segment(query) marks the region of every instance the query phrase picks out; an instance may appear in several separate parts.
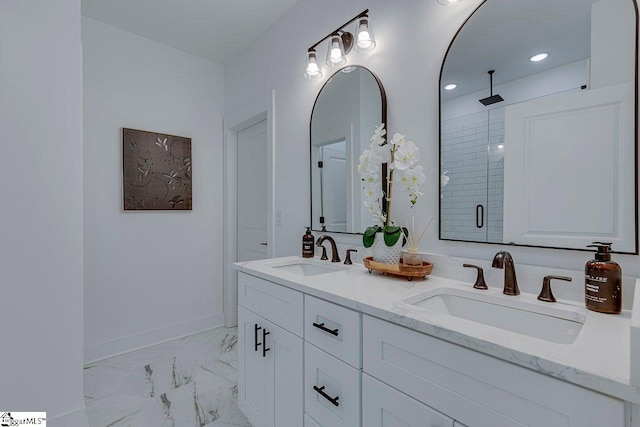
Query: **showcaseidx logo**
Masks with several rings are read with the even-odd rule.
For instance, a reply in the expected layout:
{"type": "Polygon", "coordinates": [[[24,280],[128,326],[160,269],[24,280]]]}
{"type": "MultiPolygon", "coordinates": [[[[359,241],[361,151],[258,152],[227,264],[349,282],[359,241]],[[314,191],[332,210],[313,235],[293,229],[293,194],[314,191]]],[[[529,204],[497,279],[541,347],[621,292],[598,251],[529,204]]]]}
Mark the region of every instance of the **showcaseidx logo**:
{"type": "Polygon", "coordinates": [[[6,412],[0,411],[0,427],[24,426],[35,425],[46,427],[46,412],[6,412]]]}

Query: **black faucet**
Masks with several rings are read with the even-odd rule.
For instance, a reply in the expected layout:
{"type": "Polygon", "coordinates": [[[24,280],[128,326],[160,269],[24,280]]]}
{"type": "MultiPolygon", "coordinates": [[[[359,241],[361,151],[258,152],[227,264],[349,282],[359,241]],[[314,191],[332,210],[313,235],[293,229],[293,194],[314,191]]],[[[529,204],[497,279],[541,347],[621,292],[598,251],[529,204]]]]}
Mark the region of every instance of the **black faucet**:
{"type": "Polygon", "coordinates": [[[319,237],[316,243],[317,247],[322,247],[322,243],[326,240],[331,244],[332,256],[331,262],[341,262],[338,252],[336,244],[333,238],[327,235],[322,235],[324,236],[319,237]]]}
{"type": "Polygon", "coordinates": [[[519,295],[520,293],[517,282],[514,262],[510,253],[505,251],[499,251],[494,257],[492,264],[492,267],[506,270],[505,271],[504,280],[504,286],[503,293],[507,295],[519,295]]]}

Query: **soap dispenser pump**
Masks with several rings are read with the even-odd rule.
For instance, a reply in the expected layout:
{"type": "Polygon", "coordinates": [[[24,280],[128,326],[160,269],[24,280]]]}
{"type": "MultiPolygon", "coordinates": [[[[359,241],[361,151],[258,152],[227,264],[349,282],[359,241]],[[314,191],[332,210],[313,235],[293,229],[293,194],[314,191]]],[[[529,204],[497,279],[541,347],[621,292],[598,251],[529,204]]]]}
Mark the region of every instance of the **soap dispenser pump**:
{"type": "Polygon", "coordinates": [[[302,256],[305,258],[313,258],[315,254],[314,241],[315,241],[314,237],[311,232],[311,227],[307,227],[307,230],[305,234],[302,238],[302,256]]]}
{"type": "Polygon", "coordinates": [[[611,243],[593,242],[593,244],[588,246],[597,248],[597,252],[594,259],[590,260],[585,267],[585,299],[586,307],[591,310],[603,313],[616,314],[620,313],[622,308],[622,274],[621,267],[615,262],[611,260],[611,243]]]}

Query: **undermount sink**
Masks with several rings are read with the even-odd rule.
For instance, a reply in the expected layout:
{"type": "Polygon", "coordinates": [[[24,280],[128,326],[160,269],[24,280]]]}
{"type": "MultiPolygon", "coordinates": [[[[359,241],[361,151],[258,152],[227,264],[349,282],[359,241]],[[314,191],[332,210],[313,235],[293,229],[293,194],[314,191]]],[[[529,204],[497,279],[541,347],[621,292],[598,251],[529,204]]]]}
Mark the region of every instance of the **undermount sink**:
{"type": "Polygon", "coordinates": [[[485,294],[454,289],[440,289],[403,301],[409,304],[438,313],[463,319],[547,341],[560,344],[571,344],[575,341],[583,326],[587,316],[578,309],[573,307],[568,309],[544,306],[535,302],[527,302],[520,298],[498,295],[485,294]]]}
{"type": "Polygon", "coordinates": [[[313,276],[325,274],[335,272],[336,269],[325,267],[310,263],[302,262],[297,262],[289,264],[276,266],[272,268],[304,276],[313,276]]]}

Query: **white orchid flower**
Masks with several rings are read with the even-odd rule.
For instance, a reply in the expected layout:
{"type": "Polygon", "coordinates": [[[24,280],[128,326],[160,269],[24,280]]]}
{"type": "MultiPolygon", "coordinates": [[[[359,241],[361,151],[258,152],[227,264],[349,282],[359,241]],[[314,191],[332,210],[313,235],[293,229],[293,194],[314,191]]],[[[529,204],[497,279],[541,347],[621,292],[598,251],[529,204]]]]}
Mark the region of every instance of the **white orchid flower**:
{"type": "Polygon", "coordinates": [[[395,159],[393,167],[399,170],[406,170],[416,165],[420,158],[420,151],[416,145],[411,141],[406,141],[405,143],[399,146],[395,153],[395,159]]]}
{"type": "Polygon", "coordinates": [[[446,175],[449,172],[447,171],[446,171],[442,173],[440,177],[440,184],[441,188],[445,187],[449,182],[450,181],[450,177],[446,175]]]}
{"type": "Polygon", "coordinates": [[[362,181],[366,183],[364,184],[368,184],[377,183],[379,178],[377,174],[375,173],[369,173],[365,174],[361,174],[362,181]]]}
{"type": "Polygon", "coordinates": [[[382,191],[380,187],[377,183],[370,183],[372,184],[367,184],[364,188],[363,194],[366,200],[372,201],[375,200],[379,200],[383,195],[382,191]]]}
{"type": "Polygon", "coordinates": [[[403,183],[406,181],[408,186],[414,187],[418,187],[425,183],[426,179],[426,175],[423,172],[423,166],[415,166],[414,168],[410,168],[404,171],[402,178],[403,183]]]}
{"type": "Polygon", "coordinates": [[[391,143],[394,145],[400,145],[404,144],[405,140],[405,135],[403,135],[399,133],[395,133],[392,139],[391,143]]]}
{"type": "Polygon", "coordinates": [[[372,146],[370,152],[371,150],[371,161],[377,164],[385,163],[389,162],[391,157],[391,153],[387,145],[379,146],[372,146]]]}

